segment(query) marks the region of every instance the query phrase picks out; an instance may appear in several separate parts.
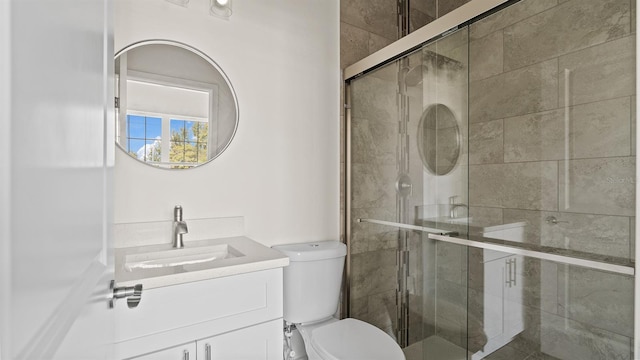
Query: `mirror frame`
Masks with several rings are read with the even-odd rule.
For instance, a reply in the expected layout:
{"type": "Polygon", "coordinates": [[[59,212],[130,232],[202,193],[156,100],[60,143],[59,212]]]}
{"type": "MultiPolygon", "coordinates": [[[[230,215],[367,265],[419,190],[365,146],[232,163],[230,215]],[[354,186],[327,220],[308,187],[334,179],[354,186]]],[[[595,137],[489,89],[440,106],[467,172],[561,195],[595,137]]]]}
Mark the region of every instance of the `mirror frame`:
{"type": "Polygon", "coordinates": [[[417,135],[418,151],[424,167],[432,174],[436,176],[443,176],[451,173],[457,166],[460,159],[462,141],[461,137],[460,126],[457,118],[451,109],[447,105],[440,103],[433,103],[426,108],[423,112],[418,123],[417,135]],[[456,157],[451,166],[445,173],[438,173],[437,169],[433,169],[425,157],[425,149],[424,136],[420,136],[424,134],[424,125],[426,117],[435,109],[439,107],[444,107],[452,116],[455,123],[456,147],[456,157]]]}
{"type": "MultiPolygon", "coordinates": [[[[122,54],[129,50],[146,45],[166,45],[175,46],[189,51],[199,56],[210,64],[221,76],[224,80],[230,91],[234,102],[235,112],[235,124],[231,136],[223,148],[217,153],[206,161],[198,165],[187,168],[176,168],[156,166],[132,157],[136,162],[142,163],[153,168],[165,170],[188,170],[198,168],[211,162],[217,158],[226,151],[235,137],[239,125],[240,117],[238,99],[234,88],[227,75],[217,63],[209,56],[196,48],[181,42],[171,40],[151,39],[149,40],[143,40],[130,44],[115,53],[114,58],[114,62],[122,54]]],[[[118,141],[114,139],[115,144],[123,153],[127,154],[126,150],[118,141]]],[[[117,109],[114,109],[114,116],[117,112],[117,109]]],[[[115,76],[115,68],[114,73],[115,76]]]]}

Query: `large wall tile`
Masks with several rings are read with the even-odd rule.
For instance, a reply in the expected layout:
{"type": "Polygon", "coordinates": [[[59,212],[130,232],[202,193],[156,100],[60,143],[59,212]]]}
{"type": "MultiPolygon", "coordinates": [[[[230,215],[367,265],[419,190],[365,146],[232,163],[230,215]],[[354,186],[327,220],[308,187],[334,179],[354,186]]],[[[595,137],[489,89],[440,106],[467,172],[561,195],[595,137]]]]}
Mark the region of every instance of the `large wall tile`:
{"type": "Polygon", "coordinates": [[[632,342],[630,338],[603,330],[583,325],[582,323],[574,321],[555,315],[541,312],[541,341],[540,350],[545,353],[560,359],[571,360],[591,360],[614,359],[624,360],[631,359],[631,354],[632,342]]]}
{"type": "Polygon", "coordinates": [[[353,164],[351,169],[352,179],[351,204],[353,208],[382,208],[395,209],[396,201],[395,180],[397,176],[397,171],[395,165],[359,164],[353,164]]]}
{"type": "MultiPolygon", "coordinates": [[[[427,14],[414,8],[412,8],[410,12],[409,28],[410,32],[412,32],[430,23],[435,19],[427,14]]],[[[413,4],[413,2],[410,3],[413,4]]]]}
{"type": "Polygon", "coordinates": [[[371,54],[385,47],[393,42],[394,41],[373,33],[370,33],[369,46],[369,54],[371,54]]]}
{"type": "Polygon", "coordinates": [[[481,207],[477,207],[471,206],[469,209],[469,215],[472,219],[470,224],[471,226],[484,227],[493,226],[503,224],[503,209],[499,208],[481,207]]]}
{"type": "Polygon", "coordinates": [[[503,31],[497,31],[482,38],[476,39],[472,39],[469,44],[469,80],[473,81],[482,79],[499,74],[503,72],[503,31]]]}
{"type": "Polygon", "coordinates": [[[559,103],[564,106],[566,93],[570,104],[579,104],[620,97],[633,95],[635,91],[635,37],[629,36],[627,37],[595,46],[563,56],[559,58],[559,67],[560,71],[559,78],[560,82],[559,103]],[[567,85],[564,80],[569,77],[568,91],[565,91],[567,85]]]}
{"type": "Polygon", "coordinates": [[[503,162],[503,120],[496,120],[492,121],[472,124],[469,127],[469,164],[494,164],[503,162]]]}
{"type": "Polygon", "coordinates": [[[616,257],[628,258],[629,252],[629,218],[621,216],[611,216],[587,214],[542,212],[540,221],[542,245],[616,257]],[[547,216],[554,216],[559,222],[555,224],[546,222],[547,216]]]}
{"type": "Polygon", "coordinates": [[[428,15],[433,18],[437,18],[437,0],[412,0],[410,3],[411,9],[415,9],[428,15]]]}
{"type": "Polygon", "coordinates": [[[548,110],[556,108],[558,104],[558,94],[557,59],[548,61],[478,81],[474,81],[469,84],[469,111],[471,123],[481,122],[548,110]]]}
{"type": "Polygon", "coordinates": [[[621,158],[584,159],[580,160],[561,161],[559,165],[559,209],[562,211],[597,214],[612,215],[633,216],[635,212],[635,158],[627,157],[621,158]]]}
{"type": "Polygon", "coordinates": [[[460,245],[444,243],[437,243],[436,251],[437,253],[437,264],[436,269],[438,278],[457,285],[466,286],[467,256],[467,248],[460,245]]]}
{"type": "Polygon", "coordinates": [[[437,9],[438,15],[437,17],[441,17],[452,11],[472,0],[438,0],[438,5],[437,9]]]}
{"type": "Polygon", "coordinates": [[[351,298],[359,298],[373,295],[396,289],[397,281],[396,250],[381,250],[377,251],[355,254],[351,255],[351,298]]]}
{"type": "Polygon", "coordinates": [[[466,346],[467,340],[467,304],[468,290],[466,285],[462,285],[451,283],[445,280],[437,280],[436,312],[436,334],[461,347],[466,346]]]}
{"type": "Polygon", "coordinates": [[[630,4],[628,0],[573,0],[538,14],[504,29],[504,62],[505,70],[515,69],[608,41],[628,35],[630,31],[630,4]]]}
{"type": "Polygon", "coordinates": [[[340,65],[342,69],[362,59],[370,54],[369,49],[369,33],[366,31],[341,21],[340,26],[340,40],[341,44],[340,51],[340,65]]]}
{"type": "Polygon", "coordinates": [[[393,76],[389,78],[386,77],[388,69],[394,70],[394,66],[387,66],[367,76],[361,77],[351,82],[352,103],[351,114],[353,118],[359,118],[373,121],[397,123],[398,112],[396,100],[397,86],[397,71],[391,74],[393,76]]]}
{"type": "Polygon", "coordinates": [[[366,164],[375,164],[396,165],[396,158],[398,137],[397,132],[397,123],[389,121],[385,122],[379,121],[370,121],[353,117],[351,131],[351,158],[353,163],[366,164]]]}
{"type": "Polygon", "coordinates": [[[541,243],[541,230],[542,214],[545,212],[533,210],[511,209],[503,209],[504,224],[523,222],[525,223],[523,241],[524,243],[540,245],[541,243]]]}
{"type": "Polygon", "coordinates": [[[504,28],[517,22],[557,5],[557,0],[523,0],[498,12],[476,22],[470,25],[470,36],[475,39],[483,37],[490,33],[504,28]]]}
{"type": "Polygon", "coordinates": [[[394,40],[398,38],[397,15],[397,5],[395,0],[352,0],[348,1],[340,1],[341,9],[340,15],[341,21],[346,22],[370,32],[377,34],[386,38],[394,40]]]}
{"type": "Polygon", "coordinates": [[[523,163],[505,164],[503,183],[503,196],[502,205],[506,208],[513,208],[539,210],[553,210],[557,209],[557,162],[531,162],[529,163],[523,163]]]}
{"type": "Polygon", "coordinates": [[[504,209],[504,223],[525,222],[525,242],[540,245],[624,258],[628,257],[630,236],[629,231],[629,217],[556,212],[509,209],[504,209]],[[545,220],[551,216],[555,217],[559,223],[554,224],[545,220]]]}
{"type": "Polygon", "coordinates": [[[350,314],[349,312],[350,317],[358,319],[365,321],[365,320],[368,315],[368,296],[363,296],[365,297],[353,298],[353,296],[350,300],[350,314]]]}
{"type": "Polygon", "coordinates": [[[504,165],[499,164],[495,165],[469,165],[469,206],[476,207],[502,207],[504,170],[504,165]]]}
{"type": "Polygon", "coordinates": [[[470,206],[498,207],[535,210],[557,210],[557,162],[530,162],[528,163],[516,163],[500,165],[470,165],[469,176],[469,202],[470,206]]]}
{"type": "Polygon", "coordinates": [[[633,277],[577,267],[559,266],[558,278],[559,284],[559,306],[563,309],[562,313],[572,319],[591,326],[629,337],[633,337],[633,319],[634,281],[633,277]]]}
{"type": "Polygon", "coordinates": [[[629,155],[631,138],[629,130],[630,122],[630,110],[629,97],[575,106],[570,109],[568,118],[564,109],[532,114],[505,119],[504,141],[505,145],[505,162],[552,160],[560,160],[566,157],[565,147],[568,141],[569,149],[569,158],[610,157],[629,155]],[[569,120],[569,135],[566,134],[566,124],[569,120]]]}
{"type": "Polygon", "coordinates": [[[368,322],[377,327],[383,330],[390,328],[394,329],[398,327],[397,320],[396,295],[395,289],[394,289],[369,296],[368,305],[368,315],[369,317],[368,322]]]}
{"type": "Polygon", "coordinates": [[[395,221],[396,216],[396,212],[395,208],[385,209],[380,208],[376,209],[372,208],[366,209],[352,209],[351,217],[351,253],[354,254],[371,251],[397,248],[398,230],[397,228],[370,223],[358,222],[357,220],[361,218],[382,220],[387,221],[395,221]]]}

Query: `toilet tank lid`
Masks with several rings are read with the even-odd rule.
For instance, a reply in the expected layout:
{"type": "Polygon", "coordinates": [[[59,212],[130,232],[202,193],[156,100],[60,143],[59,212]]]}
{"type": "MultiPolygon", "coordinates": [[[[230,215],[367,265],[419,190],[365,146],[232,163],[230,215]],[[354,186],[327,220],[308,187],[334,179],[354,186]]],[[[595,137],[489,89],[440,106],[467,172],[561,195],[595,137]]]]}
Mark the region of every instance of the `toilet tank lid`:
{"type": "Polygon", "coordinates": [[[313,261],[320,260],[343,257],[346,256],[347,250],[345,244],[337,241],[323,241],[319,242],[314,242],[273,246],[272,248],[277,250],[283,253],[289,257],[291,262],[313,261]]]}

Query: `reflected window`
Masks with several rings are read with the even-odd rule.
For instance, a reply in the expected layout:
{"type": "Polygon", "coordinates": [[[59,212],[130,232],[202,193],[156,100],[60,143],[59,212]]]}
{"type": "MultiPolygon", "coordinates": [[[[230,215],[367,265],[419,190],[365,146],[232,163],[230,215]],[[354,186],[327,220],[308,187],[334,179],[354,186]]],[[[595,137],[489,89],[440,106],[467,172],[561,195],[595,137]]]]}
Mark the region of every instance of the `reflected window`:
{"type": "Polygon", "coordinates": [[[166,78],[162,81],[138,77],[128,79],[126,88],[130,98],[126,115],[126,152],[141,161],[157,166],[167,168],[189,168],[207,162],[209,158],[208,150],[210,145],[209,126],[214,102],[211,97],[217,94],[210,89],[201,89],[189,87],[184,84],[170,83],[166,78]]]}

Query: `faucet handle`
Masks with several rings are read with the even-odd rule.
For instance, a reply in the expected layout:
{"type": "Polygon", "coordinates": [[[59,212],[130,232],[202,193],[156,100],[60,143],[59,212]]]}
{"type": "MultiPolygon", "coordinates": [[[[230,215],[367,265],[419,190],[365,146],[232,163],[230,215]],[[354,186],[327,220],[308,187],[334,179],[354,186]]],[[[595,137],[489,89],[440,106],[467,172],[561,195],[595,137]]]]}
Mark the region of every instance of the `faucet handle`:
{"type": "Polygon", "coordinates": [[[182,206],[178,205],[177,204],[174,208],[174,221],[182,221],[183,219],[183,215],[182,206]]]}

